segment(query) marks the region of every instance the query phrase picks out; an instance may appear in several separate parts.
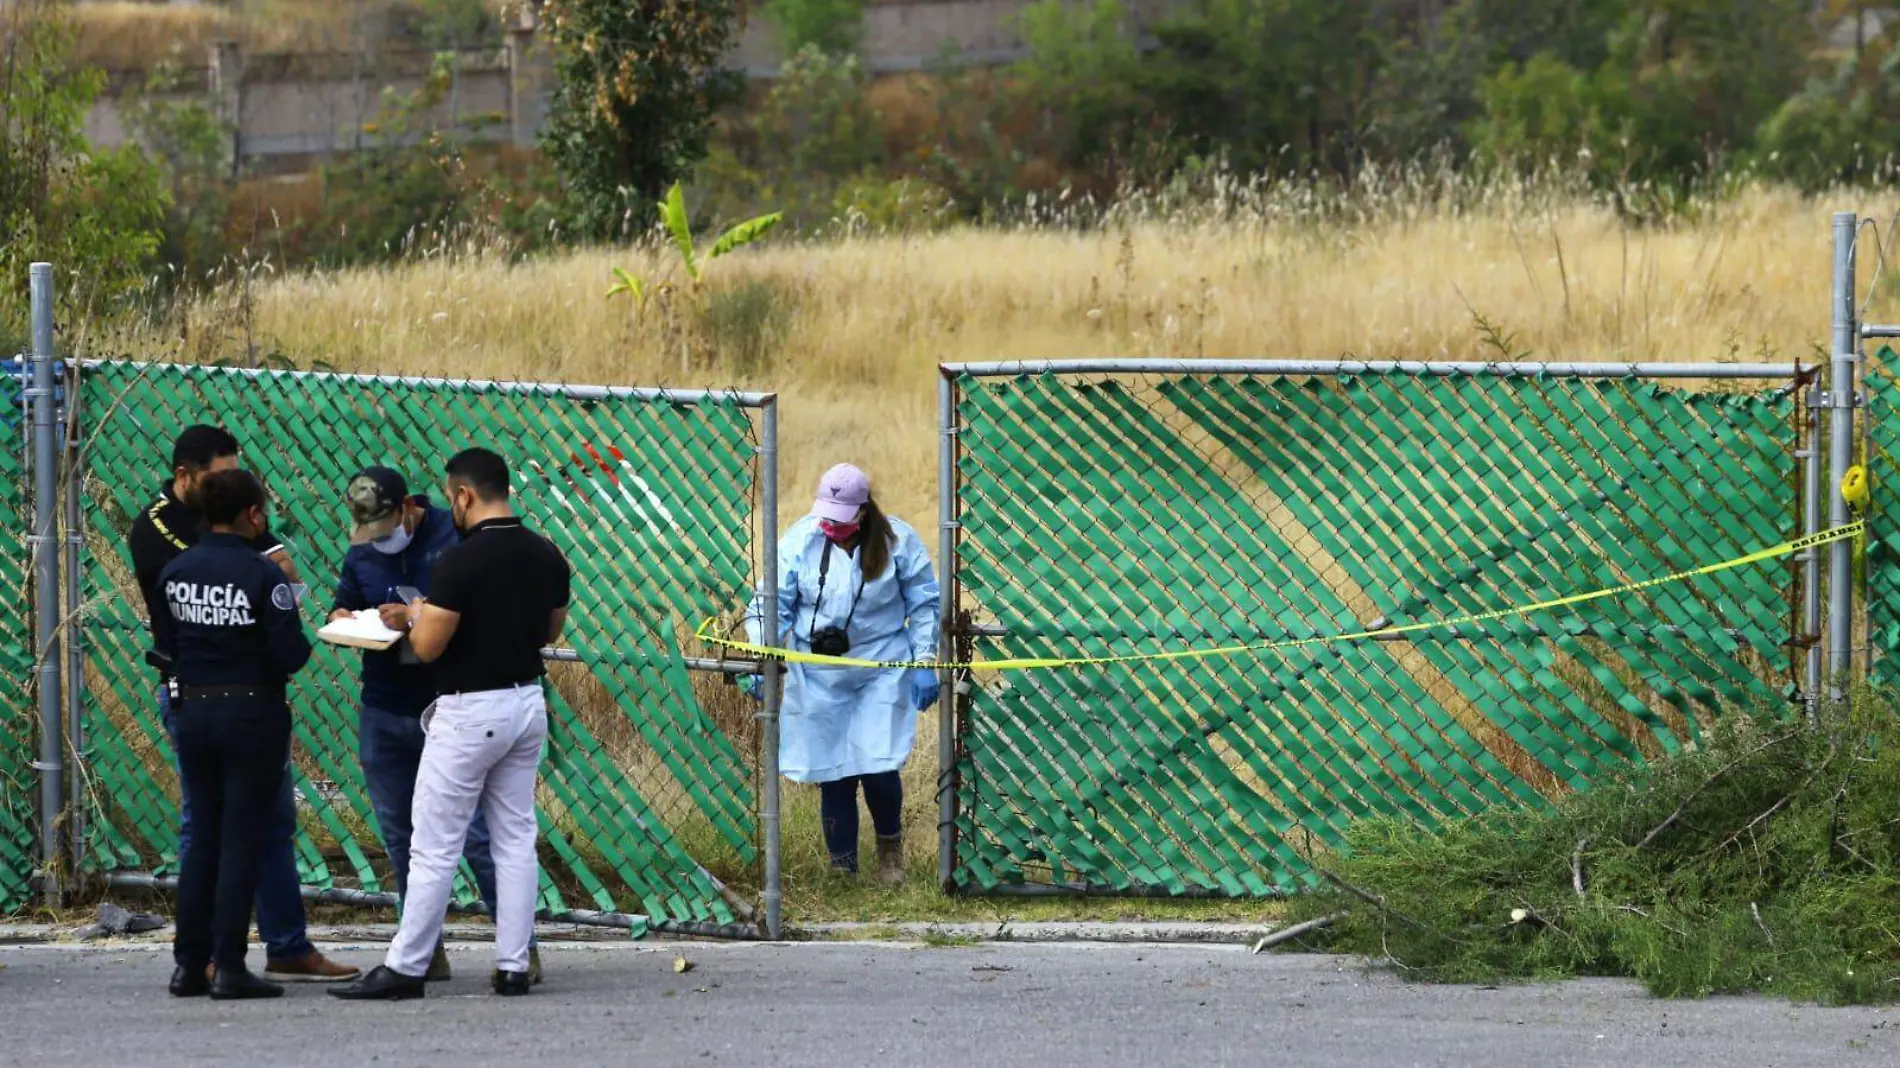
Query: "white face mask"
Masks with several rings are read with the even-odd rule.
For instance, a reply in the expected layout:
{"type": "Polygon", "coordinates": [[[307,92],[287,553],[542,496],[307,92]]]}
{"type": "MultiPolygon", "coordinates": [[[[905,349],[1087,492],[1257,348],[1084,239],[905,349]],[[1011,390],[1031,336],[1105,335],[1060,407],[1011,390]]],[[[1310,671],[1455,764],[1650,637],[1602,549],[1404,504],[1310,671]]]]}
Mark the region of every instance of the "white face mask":
{"type": "Polygon", "coordinates": [[[380,553],[387,555],[396,555],[402,553],[412,542],[413,536],[406,526],[400,525],[388,535],[370,542],[371,546],[380,553]]]}

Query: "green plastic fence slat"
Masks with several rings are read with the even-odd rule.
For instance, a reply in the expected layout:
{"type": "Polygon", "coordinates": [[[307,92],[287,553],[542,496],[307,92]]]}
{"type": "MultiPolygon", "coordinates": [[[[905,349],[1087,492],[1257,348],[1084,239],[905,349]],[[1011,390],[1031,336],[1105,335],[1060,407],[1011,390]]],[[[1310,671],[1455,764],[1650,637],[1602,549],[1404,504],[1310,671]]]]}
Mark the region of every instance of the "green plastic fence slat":
{"type": "MultiPolygon", "coordinates": [[[[13,911],[30,900],[37,824],[36,782],[31,768],[37,731],[32,700],[33,636],[30,612],[11,610],[0,614],[0,916],[13,911]]],[[[7,531],[0,539],[0,598],[13,607],[31,604],[29,546],[22,534],[31,529],[21,431],[25,414],[20,380],[11,373],[0,375],[0,434],[8,443],[0,449],[0,519],[7,531]]]]}
{"type": "Polygon", "coordinates": [[[1884,347],[1869,363],[1865,381],[1868,404],[1864,419],[1871,494],[1866,543],[1865,572],[1869,645],[1868,677],[1876,686],[1891,687],[1900,683],[1900,523],[1896,523],[1900,501],[1900,464],[1895,464],[1900,444],[1896,439],[1896,412],[1900,410],[1900,359],[1891,348],[1884,347]]]}

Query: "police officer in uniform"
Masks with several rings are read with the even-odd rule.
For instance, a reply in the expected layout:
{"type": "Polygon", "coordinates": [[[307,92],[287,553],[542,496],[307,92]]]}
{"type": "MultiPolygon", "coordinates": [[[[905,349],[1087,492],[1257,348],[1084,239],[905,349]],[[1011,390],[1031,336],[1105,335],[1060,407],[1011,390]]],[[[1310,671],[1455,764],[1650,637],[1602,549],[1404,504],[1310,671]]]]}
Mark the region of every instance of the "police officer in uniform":
{"type": "Polygon", "coordinates": [[[229,1000],[279,997],[284,988],[249,973],[244,962],[259,869],[275,801],[287,775],[291,729],[287,682],[309,659],[312,649],[297,611],[297,599],[280,567],[259,553],[254,542],[267,528],[265,490],[248,470],[228,470],[204,475],[196,493],[205,530],[197,543],[163,568],[156,582],[164,607],[153,616],[154,647],[173,667],[177,751],[184,785],[195,805],[195,827],[180,873],[171,994],[229,1000]]]}
{"type": "MultiPolygon", "coordinates": [[[[172,455],[172,473],[151,505],[140,512],[129,531],[128,547],[148,617],[155,620],[169,612],[158,581],[164,568],[198,541],[201,531],[199,490],[208,475],[238,468],[239,443],[226,429],[202,424],[188,427],[175,439],[172,455]]],[[[357,977],[358,970],[331,962],[310,943],[292,841],[296,831],[296,811],[290,777],[286,776],[271,809],[271,820],[258,881],[257,928],[267,950],[265,977],[277,982],[339,982],[357,977]]],[[[176,721],[170,701],[174,666],[155,648],[147,656],[160,673],[158,695],[160,718],[176,752],[176,721]]],[[[251,543],[256,550],[277,563],[296,592],[302,590],[297,571],[282,543],[265,530],[251,543]]],[[[195,824],[193,795],[181,772],[180,857],[189,851],[195,824]]]]}

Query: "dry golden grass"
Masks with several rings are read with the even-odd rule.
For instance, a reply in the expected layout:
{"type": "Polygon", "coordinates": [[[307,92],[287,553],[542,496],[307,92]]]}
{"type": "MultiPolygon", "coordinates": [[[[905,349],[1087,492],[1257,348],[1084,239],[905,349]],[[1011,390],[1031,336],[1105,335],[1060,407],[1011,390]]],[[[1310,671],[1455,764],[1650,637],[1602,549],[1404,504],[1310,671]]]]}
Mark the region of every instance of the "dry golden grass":
{"type": "MultiPolygon", "coordinates": [[[[772,286],[791,318],[777,353],[751,375],[705,364],[684,368],[662,313],[604,297],[615,265],[658,279],[676,274],[670,249],[595,250],[513,265],[491,259],[447,256],[390,268],[279,277],[256,294],[257,335],[302,363],[321,359],[346,370],[686,386],[748,386],[782,394],[784,520],[801,515],[805,491],[828,464],[851,459],[872,471],[881,500],[922,530],[936,523],[936,364],[946,361],[1111,356],[1489,358],[1472,326],[1472,308],[1515,332],[1518,346],[1540,358],[1639,360],[1809,358],[1828,327],[1829,211],[1847,205],[1886,219],[1900,206],[1900,195],[1849,195],[1821,202],[1766,188],[1706,209],[1698,223],[1635,228],[1588,201],[1506,203],[1463,212],[1422,209],[1326,225],[1256,213],[1220,221],[1145,220],[1091,232],[1029,229],[767,245],[709,265],[706,284],[712,291],[760,280],[772,286]]],[[[176,352],[175,325],[131,345],[152,357],[176,352]]],[[[194,308],[198,326],[229,313],[227,297],[194,308]]]]}
{"type": "MultiPolygon", "coordinates": [[[[391,0],[343,0],[321,4],[307,0],[230,0],[224,3],[177,4],[116,0],[87,0],[72,7],[77,35],[74,62],[80,65],[103,67],[110,70],[146,70],[169,58],[188,66],[202,65],[214,40],[233,39],[245,53],[341,51],[376,43],[381,14],[391,6],[391,0]]],[[[489,5],[499,10],[501,0],[489,5]]]]}

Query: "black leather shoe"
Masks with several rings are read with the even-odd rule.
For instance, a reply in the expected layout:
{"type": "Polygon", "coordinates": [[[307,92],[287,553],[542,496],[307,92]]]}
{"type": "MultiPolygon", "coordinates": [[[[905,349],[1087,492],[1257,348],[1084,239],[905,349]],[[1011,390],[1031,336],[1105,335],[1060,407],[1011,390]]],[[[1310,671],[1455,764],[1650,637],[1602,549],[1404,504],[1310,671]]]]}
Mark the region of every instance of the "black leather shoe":
{"type": "Polygon", "coordinates": [[[425,994],[425,979],[397,973],[385,966],[377,966],[360,979],[348,984],[329,988],[328,995],[345,1000],[406,1000],[423,998],[425,994]]]}
{"type": "Polygon", "coordinates": [[[192,968],[184,966],[177,966],[169,983],[169,991],[172,996],[181,998],[206,996],[210,992],[211,982],[207,975],[208,968],[202,967],[192,968]]]}
{"type": "Polygon", "coordinates": [[[498,969],[492,973],[491,982],[494,992],[498,995],[506,997],[515,997],[529,995],[532,985],[529,972],[511,972],[498,969]]]}
{"type": "Polygon", "coordinates": [[[260,978],[242,968],[219,968],[209,985],[209,996],[214,1000],[245,1000],[278,998],[284,994],[283,987],[260,978]]]}

